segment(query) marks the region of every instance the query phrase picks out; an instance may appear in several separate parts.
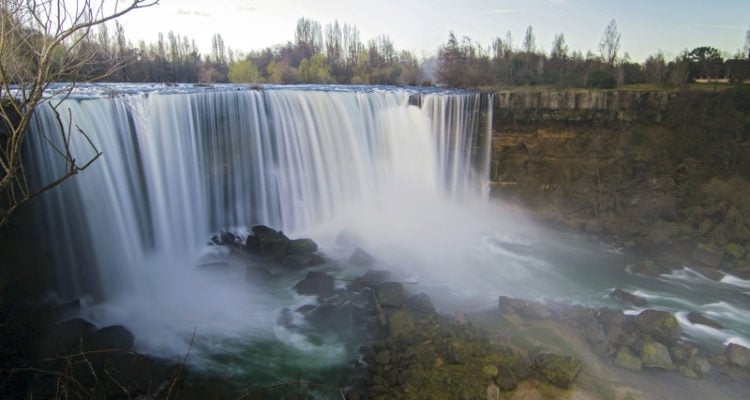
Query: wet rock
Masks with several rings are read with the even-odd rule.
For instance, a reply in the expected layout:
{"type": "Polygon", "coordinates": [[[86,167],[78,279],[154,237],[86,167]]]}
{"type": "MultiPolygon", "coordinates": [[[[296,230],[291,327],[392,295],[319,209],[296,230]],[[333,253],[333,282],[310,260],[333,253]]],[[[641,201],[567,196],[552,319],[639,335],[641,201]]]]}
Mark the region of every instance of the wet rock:
{"type": "Polygon", "coordinates": [[[711,319],[698,312],[690,312],[687,316],[688,321],[694,324],[698,324],[707,326],[715,329],[720,330],[724,329],[723,325],[718,322],[711,319]]]}
{"type": "Polygon", "coordinates": [[[331,295],[334,291],[334,279],[329,275],[315,271],[310,271],[303,280],[299,281],[294,287],[296,292],[302,295],[314,295],[324,297],[331,295]]]}
{"type": "Polygon", "coordinates": [[[655,277],[667,271],[658,265],[653,261],[649,259],[644,259],[634,264],[628,265],[626,268],[629,272],[644,276],[655,277]]]}
{"type": "Polygon", "coordinates": [[[657,368],[667,370],[674,370],[675,368],[668,350],[663,344],[653,340],[649,340],[644,342],[640,349],[640,354],[642,365],[645,367],[657,368]]]}
{"type": "Polygon", "coordinates": [[[316,252],[318,248],[317,244],[312,239],[306,238],[299,239],[290,240],[288,243],[287,253],[291,255],[301,255],[310,254],[316,252]]]}
{"type": "Polygon", "coordinates": [[[87,336],[96,330],[95,325],[81,318],[76,318],[53,325],[44,331],[42,342],[40,346],[40,351],[42,358],[46,358],[66,353],[75,347],[80,346],[81,339],[87,336]]]}
{"type": "Polygon", "coordinates": [[[714,268],[718,268],[722,261],[724,256],[723,250],[711,244],[703,243],[698,243],[692,253],[691,258],[695,261],[699,262],[709,267],[714,268]]]}
{"type": "Polygon", "coordinates": [[[638,296],[618,288],[615,288],[610,296],[616,299],[625,304],[638,307],[645,307],[647,304],[647,300],[638,296]]]}
{"type": "Polygon", "coordinates": [[[750,349],[741,345],[733,343],[730,343],[725,350],[724,354],[727,358],[729,364],[737,366],[742,368],[746,368],[750,367],[750,349]]]}
{"type": "Polygon", "coordinates": [[[684,365],[683,365],[678,368],[679,373],[683,376],[688,378],[695,379],[699,378],[699,375],[694,371],[690,368],[684,365]]]}
{"type": "Polygon", "coordinates": [[[552,315],[551,313],[544,305],[534,302],[529,303],[522,309],[521,314],[526,317],[530,319],[549,319],[552,315]]]}
{"type": "Polygon", "coordinates": [[[657,310],[645,310],[635,317],[635,322],[638,330],[650,336],[656,340],[663,343],[674,343],[681,337],[681,328],[676,318],[669,312],[657,310]]]}
{"type": "Polygon", "coordinates": [[[435,308],[432,303],[430,297],[425,293],[421,292],[408,298],[406,302],[406,306],[411,310],[419,314],[430,314],[435,312],[435,308]]]}
{"type": "Polygon", "coordinates": [[[361,278],[363,283],[370,285],[383,283],[389,280],[390,276],[390,271],[384,270],[368,270],[361,278]]]}
{"type": "Polygon", "coordinates": [[[350,264],[358,266],[367,266],[374,265],[375,261],[374,257],[359,247],[355,248],[355,249],[350,257],[349,262],[350,264]]]}
{"type": "Polygon", "coordinates": [[[624,347],[618,351],[614,361],[614,364],[619,367],[632,370],[642,370],[642,362],[640,358],[632,353],[630,350],[624,347]]]}
{"type": "Polygon", "coordinates": [[[512,298],[504,296],[499,296],[498,303],[499,310],[503,313],[518,313],[526,307],[526,303],[524,300],[512,298]]]}
{"type": "Polygon", "coordinates": [[[322,259],[319,255],[312,253],[305,253],[303,254],[289,254],[285,256],[281,259],[281,263],[286,266],[295,269],[302,269],[311,267],[317,265],[324,263],[322,259]]]}
{"type": "Polygon", "coordinates": [[[671,346],[670,351],[674,363],[685,363],[689,360],[697,355],[698,351],[697,347],[690,344],[684,343],[678,343],[673,346],[671,346]]]}
{"type": "Polygon", "coordinates": [[[376,293],[378,300],[383,307],[390,307],[397,308],[403,306],[405,302],[405,297],[402,284],[398,282],[386,282],[378,285],[376,288],[376,293]]]}
{"type": "Polygon", "coordinates": [[[380,352],[375,356],[375,362],[378,364],[382,365],[386,365],[391,363],[391,354],[388,350],[384,350],[380,352]]]}
{"type": "Polygon", "coordinates": [[[582,361],[568,356],[563,356],[547,353],[540,353],[534,359],[534,369],[549,382],[563,389],[569,389],[582,369],[582,361]]]}
{"type": "Polygon", "coordinates": [[[723,247],[725,252],[731,259],[738,260],[742,258],[746,254],[746,250],[740,245],[736,243],[729,243],[723,247]]]}
{"type": "Polygon", "coordinates": [[[280,231],[276,231],[264,225],[257,225],[252,227],[252,234],[247,237],[245,244],[245,249],[251,253],[266,257],[282,257],[287,254],[287,250],[290,242],[289,238],[280,231]]]}
{"type": "Polygon", "coordinates": [[[87,351],[110,350],[131,350],[134,343],[134,336],[128,329],[121,325],[114,325],[112,326],[104,327],[90,334],[84,338],[84,350],[87,351]]]}
{"type": "Polygon", "coordinates": [[[216,234],[211,237],[209,244],[211,245],[236,246],[241,244],[241,238],[228,231],[222,231],[216,234]]]}

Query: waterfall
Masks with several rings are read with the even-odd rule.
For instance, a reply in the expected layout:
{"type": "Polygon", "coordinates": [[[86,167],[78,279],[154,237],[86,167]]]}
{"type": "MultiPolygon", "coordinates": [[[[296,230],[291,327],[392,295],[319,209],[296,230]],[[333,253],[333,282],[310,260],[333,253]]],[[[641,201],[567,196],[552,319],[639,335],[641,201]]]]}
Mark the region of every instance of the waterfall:
{"type": "MultiPolygon", "coordinates": [[[[417,190],[430,196],[458,199],[487,196],[492,98],[475,92],[445,93],[416,93],[400,89],[337,89],[299,87],[252,90],[218,86],[209,90],[116,90],[106,95],[77,94],[63,101],[57,111],[67,127],[69,119],[88,136],[74,134],[71,146],[79,161],[94,155],[88,140],[103,154],[90,168],[42,197],[43,219],[54,251],[62,296],[69,298],[90,295],[99,300],[131,295],[150,272],[164,264],[190,265],[213,233],[226,228],[264,224],[291,232],[306,229],[353,210],[378,209],[384,194],[401,195],[417,190]]],[[[56,141],[60,135],[56,117],[48,106],[37,109],[27,148],[27,167],[39,183],[60,175],[64,167],[48,140],[56,141]]]]}

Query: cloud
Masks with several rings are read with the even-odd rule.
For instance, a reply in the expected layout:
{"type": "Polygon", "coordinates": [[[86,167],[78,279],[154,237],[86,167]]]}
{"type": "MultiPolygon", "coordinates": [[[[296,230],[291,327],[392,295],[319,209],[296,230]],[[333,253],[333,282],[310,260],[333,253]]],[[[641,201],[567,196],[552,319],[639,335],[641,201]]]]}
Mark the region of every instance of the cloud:
{"type": "Polygon", "coordinates": [[[239,11],[253,13],[259,11],[259,9],[258,8],[253,6],[240,5],[236,7],[239,11]]]}
{"type": "Polygon", "coordinates": [[[212,16],[208,13],[197,10],[193,10],[179,9],[178,8],[177,15],[186,16],[195,16],[207,18],[209,18],[212,16]]]}

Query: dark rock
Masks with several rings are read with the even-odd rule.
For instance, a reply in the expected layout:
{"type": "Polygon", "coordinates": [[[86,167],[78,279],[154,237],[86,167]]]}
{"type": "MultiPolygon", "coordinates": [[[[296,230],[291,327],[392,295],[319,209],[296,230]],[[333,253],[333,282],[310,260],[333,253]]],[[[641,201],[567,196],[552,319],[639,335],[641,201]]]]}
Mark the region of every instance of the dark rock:
{"type": "Polygon", "coordinates": [[[422,314],[430,314],[435,312],[435,308],[432,303],[430,297],[425,293],[419,293],[412,296],[407,299],[406,304],[407,307],[417,313],[422,314]]]}
{"type": "Polygon", "coordinates": [[[221,232],[216,234],[211,237],[209,244],[212,245],[217,245],[232,246],[241,244],[241,239],[237,236],[230,232],[226,231],[221,232]]]}
{"type": "Polygon", "coordinates": [[[121,325],[113,325],[98,330],[90,334],[84,338],[84,350],[87,351],[112,350],[131,350],[134,342],[134,336],[128,329],[121,325]]]}
{"type": "Polygon", "coordinates": [[[308,254],[316,252],[318,248],[317,244],[311,239],[307,238],[298,239],[290,240],[288,244],[288,254],[293,255],[304,254],[308,254]]]}
{"type": "Polygon", "coordinates": [[[668,370],[674,370],[675,368],[668,350],[663,344],[653,340],[649,340],[644,342],[640,349],[640,355],[643,366],[668,370]]]}
{"type": "Polygon", "coordinates": [[[315,271],[311,271],[307,273],[306,277],[295,285],[294,288],[296,292],[302,295],[314,295],[322,297],[331,295],[334,291],[334,279],[329,275],[315,271]]]}
{"type": "Polygon", "coordinates": [[[635,263],[627,266],[626,269],[628,272],[633,273],[644,276],[655,277],[667,271],[658,265],[654,261],[647,259],[635,263]]]}
{"type": "Polygon", "coordinates": [[[375,260],[370,254],[363,250],[358,246],[353,252],[349,260],[350,264],[358,266],[369,266],[374,264],[375,260]]]}
{"type": "Polygon", "coordinates": [[[369,285],[374,284],[379,284],[387,281],[390,277],[390,271],[384,270],[368,270],[362,277],[362,282],[369,285]]]}
{"type": "Polygon", "coordinates": [[[266,226],[258,225],[252,228],[253,234],[246,239],[245,247],[249,252],[266,257],[281,257],[286,255],[290,240],[280,231],[276,231],[266,226]]]}
{"type": "Polygon", "coordinates": [[[83,319],[77,318],[56,324],[50,327],[44,332],[40,351],[42,358],[46,358],[66,353],[75,347],[79,347],[82,339],[96,330],[95,325],[83,319]]]}
{"type": "Polygon", "coordinates": [[[397,308],[402,306],[405,302],[405,297],[402,284],[398,282],[386,282],[378,285],[376,288],[376,293],[378,300],[382,306],[397,308]]]}
{"type": "Polygon", "coordinates": [[[611,294],[611,298],[612,297],[622,302],[622,303],[638,307],[643,307],[647,305],[646,299],[640,297],[628,292],[618,288],[615,288],[611,294]]]}
{"type": "Polygon", "coordinates": [[[705,243],[698,243],[692,253],[691,256],[692,259],[705,265],[712,268],[718,268],[722,261],[724,256],[723,250],[713,245],[705,243]]]}
{"type": "Polygon", "coordinates": [[[731,364],[742,368],[746,368],[750,367],[750,349],[741,345],[733,343],[730,343],[727,347],[724,353],[730,365],[731,364]]]}
{"type": "Polygon", "coordinates": [[[582,361],[568,356],[563,356],[547,353],[542,353],[535,356],[532,364],[536,371],[549,382],[563,389],[569,389],[582,369],[582,361]]]}
{"type": "Polygon", "coordinates": [[[302,269],[311,267],[322,263],[321,257],[316,254],[310,253],[304,254],[292,254],[284,256],[281,260],[281,263],[286,266],[295,269],[302,269]]]}
{"type": "Polygon", "coordinates": [[[638,330],[650,336],[656,340],[663,343],[673,343],[680,339],[681,333],[681,328],[676,318],[669,312],[657,310],[645,310],[635,317],[635,322],[638,330]]]}
{"type": "Polygon", "coordinates": [[[708,326],[718,330],[724,329],[723,325],[718,322],[711,319],[698,312],[690,312],[687,316],[688,321],[694,324],[698,324],[708,326]]]}

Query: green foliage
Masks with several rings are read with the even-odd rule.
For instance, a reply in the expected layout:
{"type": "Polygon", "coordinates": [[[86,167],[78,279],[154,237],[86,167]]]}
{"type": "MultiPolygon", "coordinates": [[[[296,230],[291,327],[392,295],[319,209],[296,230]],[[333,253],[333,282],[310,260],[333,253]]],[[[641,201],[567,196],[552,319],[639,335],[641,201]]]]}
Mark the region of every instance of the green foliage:
{"type": "Polygon", "coordinates": [[[299,76],[302,82],[307,83],[330,83],[334,81],[331,70],[331,66],[328,64],[325,56],[321,54],[314,54],[311,58],[302,60],[299,67],[299,76]]]}
{"type": "Polygon", "coordinates": [[[606,89],[612,89],[617,87],[617,82],[615,78],[611,72],[604,70],[594,70],[589,76],[586,82],[586,86],[591,88],[606,89]]]}
{"type": "Polygon", "coordinates": [[[247,60],[243,60],[236,62],[230,66],[228,77],[230,82],[235,83],[256,83],[260,81],[260,75],[257,67],[254,61],[249,59],[247,60]]]}

